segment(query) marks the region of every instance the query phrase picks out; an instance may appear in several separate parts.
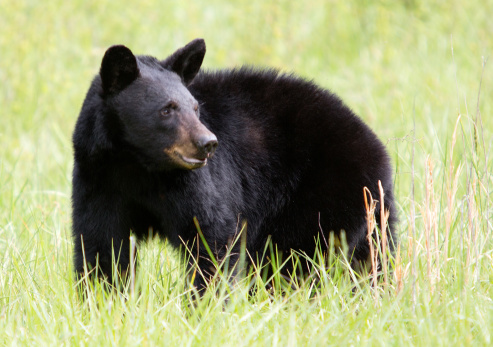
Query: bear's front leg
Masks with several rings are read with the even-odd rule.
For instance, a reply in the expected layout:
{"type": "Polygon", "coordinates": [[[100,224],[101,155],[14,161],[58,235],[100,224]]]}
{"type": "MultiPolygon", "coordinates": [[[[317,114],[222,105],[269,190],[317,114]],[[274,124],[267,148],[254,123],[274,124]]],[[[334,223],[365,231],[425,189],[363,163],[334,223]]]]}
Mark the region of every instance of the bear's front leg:
{"type": "Polygon", "coordinates": [[[101,195],[88,197],[74,191],[73,206],[74,268],[79,279],[88,272],[92,276],[96,275],[101,278],[105,278],[111,283],[115,283],[115,274],[123,280],[130,268],[130,221],[119,197],[101,195]]]}
{"type": "Polygon", "coordinates": [[[234,235],[229,238],[223,237],[218,237],[218,233],[211,233],[216,237],[210,237],[206,234],[203,239],[198,235],[192,243],[187,244],[192,247],[187,247],[187,252],[190,252],[188,261],[189,279],[189,283],[198,291],[199,295],[203,295],[204,291],[211,282],[218,284],[221,279],[231,285],[235,282],[240,271],[239,267],[243,264],[238,264],[241,246],[239,240],[233,240],[234,235]]]}

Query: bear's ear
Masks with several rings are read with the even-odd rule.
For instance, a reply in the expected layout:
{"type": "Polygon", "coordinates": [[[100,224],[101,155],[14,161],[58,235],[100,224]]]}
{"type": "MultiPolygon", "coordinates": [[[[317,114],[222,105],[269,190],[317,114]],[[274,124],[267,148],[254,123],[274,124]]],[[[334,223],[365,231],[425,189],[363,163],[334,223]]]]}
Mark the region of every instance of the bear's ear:
{"type": "Polygon", "coordinates": [[[161,65],[165,68],[173,71],[179,75],[185,85],[189,85],[198,72],[202,64],[205,55],[206,49],[205,41],[202,39],[196,39],[179,49],[165,60],[161,61],[161,65]]]}
{"type": "Polygon", "coordinates": [[[106,52],[103,58],[100,70],[100,74],[102,82],[104,95],[110,95],[118,92],[122,90],[135,80],[139,75],[139,70],[137,64],[136,58],[133,54],[130,49],[122,45],[117,45],[109,48],[106,52]]]}

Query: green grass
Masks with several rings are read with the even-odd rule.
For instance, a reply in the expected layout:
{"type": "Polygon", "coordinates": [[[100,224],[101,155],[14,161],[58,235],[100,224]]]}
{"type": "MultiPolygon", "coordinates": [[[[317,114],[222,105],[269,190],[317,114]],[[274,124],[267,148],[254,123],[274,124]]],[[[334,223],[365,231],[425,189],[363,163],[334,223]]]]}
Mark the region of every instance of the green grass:
{"type": "Polygon", "coordinates": [[[492,0],[446,1],[403,0],[399,1],[252,1],[246,2],[206,1],[141,1],[135,4],[104,1],[48,1],[2,1],[0,16],[0,345],[238,345],[491,345],[493,329],[493,149],[493,68],[489,59],[493,51],[492,0]],[[252,301],[247,299],[247,283],[237,284],[226,302],[226,294],[209,295],[196,307],[188,304],[178,255],[162,242],[151,242],[142,247],[137,285],[140,295],[106,297],[99,291],[84,303],[77,298],[71,264],[70,201],[72,154],[70,137],[86,91],[108,45],[124,43],[135,52],[163,57],[195,37],[205,37],[208,49],[204,67],[213,68],[251,64],[273,66],[305,76],[336,92],[374,129],[387,145],[395,166],[395,187],[400,216],[399,231],[402,246],[388,294],[364,284],[354,293],[343,261],[336,261],[329,275],[323,273],[320,287],[304,286],[283,296],[260,290],[252,301]]]}

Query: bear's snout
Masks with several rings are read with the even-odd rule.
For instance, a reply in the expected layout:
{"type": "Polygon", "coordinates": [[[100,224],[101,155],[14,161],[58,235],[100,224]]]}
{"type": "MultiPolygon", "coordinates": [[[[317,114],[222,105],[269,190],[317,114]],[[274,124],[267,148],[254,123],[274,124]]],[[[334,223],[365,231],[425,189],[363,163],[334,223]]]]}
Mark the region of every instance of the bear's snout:
{"type": "Polygon", "coordinates": [[[207,158],[211,158],[213,155],[218,145],[218,142],[216,136],[212,133],[207,133],[209,134],[204,134],[199,137],[196,142],[196,145],[199,152],[199,156],[200,156],[205,159],[207,158]]]}

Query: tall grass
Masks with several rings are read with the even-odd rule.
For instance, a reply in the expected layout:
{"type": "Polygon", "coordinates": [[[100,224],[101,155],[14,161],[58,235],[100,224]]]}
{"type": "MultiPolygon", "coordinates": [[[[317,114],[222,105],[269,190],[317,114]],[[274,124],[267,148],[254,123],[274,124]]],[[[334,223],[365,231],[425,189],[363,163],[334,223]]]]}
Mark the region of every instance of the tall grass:
{"type": "MultiPolygon", "coordinates": [[[[492,142],[493,122],[491,101],[493,77],[491,62],[493,24],[488,15],[493,12],[493,1],[347,1],[273,2],[173,1],[161,2],[148,0],[133,4],[104,1],[60,1],[44,2],[25,0],[0,3],[0,26],[0,344],[5,345],[159,345],[361,345],[492,345],[493,322],[493,263],[492,142]],[[259,286],[252,299],[248,295],[251,284],[247,278],[230,287],[220,276],[214,284],[219,294],[208,291],[198,304],[191,304],[180,256],[164,242],[151,241],[141,246],[136,283],[121,295],[109,294],[96,287],[87,301],[80,301],[71,267],[70,202],[72,155],[70,137],[83,97],[106,49],[110,44],[123,43],[140,53],[163,57],[195,37],[204,37],[208,46],[205,68],[230,67],[245,63],[273,66],[305,76],[336,92],[375,130],[390,151],[395,167],[395,193],[398,203],[400,244],[390,261],[394,268],[376,284],[349,271],[348,260],[336,252],[311,260],[299,254],[288,261],[312,261],[319,281],[299,282],[291,288],[278,276],[274,278],[274,288],[259,286]]],[[[329,236],[328,243],[335,246],[335,240],[329,236]]]]}

